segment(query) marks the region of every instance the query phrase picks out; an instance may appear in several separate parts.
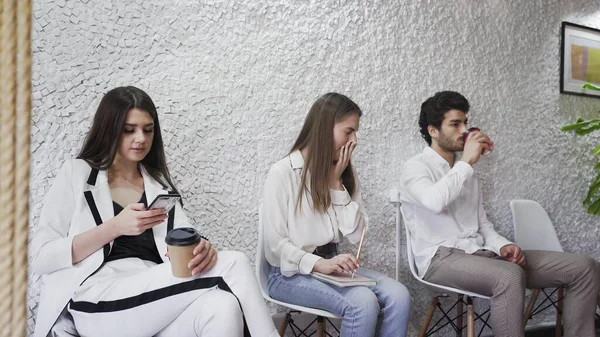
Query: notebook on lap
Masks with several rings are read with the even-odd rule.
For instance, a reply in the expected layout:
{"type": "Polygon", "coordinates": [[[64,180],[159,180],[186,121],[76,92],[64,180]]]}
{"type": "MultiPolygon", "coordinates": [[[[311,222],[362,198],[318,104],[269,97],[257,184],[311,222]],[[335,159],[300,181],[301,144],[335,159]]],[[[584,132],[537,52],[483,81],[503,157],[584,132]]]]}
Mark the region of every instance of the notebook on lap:
{"type": "Polygon", "coordinates": [[[311,275],[315,278],[327,283],[340,287],[363,286],[373,286],[377,284],[376,281],[370,278],[355,274],[354,279],[351,274],[334,272],[334,273],[328,275],[317,272],[312,272],[311,275]]]}

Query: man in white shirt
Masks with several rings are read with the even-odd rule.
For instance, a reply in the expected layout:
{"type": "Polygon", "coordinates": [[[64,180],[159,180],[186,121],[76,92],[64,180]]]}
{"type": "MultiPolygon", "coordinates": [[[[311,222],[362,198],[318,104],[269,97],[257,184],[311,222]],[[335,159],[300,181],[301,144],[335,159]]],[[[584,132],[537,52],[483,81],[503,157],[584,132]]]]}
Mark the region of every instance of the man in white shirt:
{"type": "Polygon", "coordinates": [[[523,337],[523,315],[525,288],[564,287],[566,292],[564,300],[564,337],[595,337],[594,319],[597,295],[600,288],[600,268],[597,261],[585,255],[544,251],[522,251],[519,247],[496,232],[485,214],[479,181],[472,167],[480,158],[482,151],[491,149],[493,142],[482,132],[473,133],[464,143],[463,134],[467,129],[467,113],[470,107],[466,98],[457,92],[446,91],[437,93],[422,104],[419,122],[420,132],[429,145],[423,152],[410,159],[403,168],[401,177],[402,191],[401,196],[403,213],[407,229],[411,234],[411,242],[419,276],[427,281],[483,294],[491,297],[491,324],[496,337],[523,337]],[[464,152],[458,161],[455,152],[464,152]]]}

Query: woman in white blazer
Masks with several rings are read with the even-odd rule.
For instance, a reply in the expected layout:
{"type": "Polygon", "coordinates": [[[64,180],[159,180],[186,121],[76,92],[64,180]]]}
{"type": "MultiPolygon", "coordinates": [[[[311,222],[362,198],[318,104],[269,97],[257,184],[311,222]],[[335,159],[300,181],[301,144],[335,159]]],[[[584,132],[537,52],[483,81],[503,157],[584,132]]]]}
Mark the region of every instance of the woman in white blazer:
{"type": "Polygon", "coordinates": [[[390,277],[375,271],[359,267],[359,262],[352,254],[338,254],[337,244],[346,238],[352,243],[357,243],[368,224],[368,218],[361,200],[358,181],[350,161],[353,150],[356,146],[361,110],[351,99],[338,93],[329,93],[320,97],[310,109],[297,139],[289,155],[272,165],[265,183],[262,217],[264,229],[265,255],[271,267],[268,282],[269,293],[274,299],[294,304],[326,310],[342,317],[341,337],[400,337],[405,335],[407,329],[411,299],[406,287],[390,277]],[[335,287],[310,276],[313,271],[328,274],[335,272],[355,273],[377,280],[376,286],[335,287]]]}
{"type": "Polygon", "coordinates": [[[119,87],[108,92],[101,101],[78,159],[65,161],[46,197],[37,228],[31,243],[31,264],[35,273],[42,275],[42,286],[34,337],[48,336],[55,322],[72,319],[79,334],[83,336],[249,336],[278,336],[261,294],[248,258],[240,252],[217,252],[208,240],[202,240],[195,249],[195,256],[189,264],[193,277],[185,279],[172,277],[165,241],[166,232],[173,227],[192,226],[179,204],[167,215],[161,210],[146,210],[146,205],[159,194],[177,191],[167,168],[157,111],[150,97],[140,89],[133,87],[119,87]]]}

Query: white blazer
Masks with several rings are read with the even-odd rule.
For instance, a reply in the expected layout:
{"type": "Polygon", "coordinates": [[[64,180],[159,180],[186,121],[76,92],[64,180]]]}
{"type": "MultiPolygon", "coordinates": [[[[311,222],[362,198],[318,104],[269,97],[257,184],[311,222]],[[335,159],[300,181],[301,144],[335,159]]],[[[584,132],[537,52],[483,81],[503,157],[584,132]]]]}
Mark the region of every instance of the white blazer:
{"type": "MultiPolygon", "coordinates": [[[[42,337],[46,336],[61,313],[81,284],[100,267],[112,247],[113,241],[76,264],[72,264],[72,241],[75,236],[92,228],[114,216],[113,203],[108,183],[107,171],[93,170],[83,159],[67,160],[58,173],[44,201],[37,228],[30,245],[30,263],[35,273],[42,276],[41,295],[38,307],[34,337],[42,337]],[[96,217],[94,217],[94,203],[97,209],[96,217]]],[[[149,203],[159,194],[168,193],[161,184],[156,181],[142,169],[146,197],[149,203]]],[[[167,231],[168,223],[166,219],[162,224],[152,227],[157,249],[163,261],[167,261],[165,255],[167,247],[164,241],[167,231]]],[[[177,203],[173,223],[174,227],[192,226],[185,215],[181,206],[177,203]]]]}

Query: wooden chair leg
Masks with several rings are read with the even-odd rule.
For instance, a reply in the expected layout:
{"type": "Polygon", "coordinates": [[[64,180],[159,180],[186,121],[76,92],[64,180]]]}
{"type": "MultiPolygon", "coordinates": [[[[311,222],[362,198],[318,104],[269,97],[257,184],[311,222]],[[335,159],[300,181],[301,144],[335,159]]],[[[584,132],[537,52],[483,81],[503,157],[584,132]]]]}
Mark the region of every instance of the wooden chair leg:
{"type": "Polygon", "coordinates": [[[528,321],[531,317],[534,307],[540,292],[540,289],[534,289],[532,293],[524,314],[523,325],[523,329],[527,325],[528,321]]]}
{"type": "Polygon", "coordinates": [[[431,321],[436,308],[439,300],[438,296],[434,295],[428,308],[428,310],[424,321],[419,332],[418,337],[425,337],[428,328],[431,321]]]}
{"type": "Polygon", "coordinates": [[[475,336],[474,325],[474,314],[473,307],[472,298],[468,296],[467,299],[467,336],[469,337],[473,337],[475,336]]]}
{"type": "Polygon", "coordinates": [[[280,336],[284,336],[288,326],[289,322],[291,319],[291,313],[289,312],[287,312],[278,330],[279,337],[280,336]]]}
{"type": "Polygon", "coordinates": [[[456,332],[456,336],[458,337],[462,337],[463,317],[463,295],[457,295],[457,304],[456,308],[457,312],[457,325],[458,331],[456,332]]]}
{"type": "Polygon", "coordinates": [[[563,306],[564,288],[560,287],[557,292],[558,306],[556,315],[555,334],[556,337],[561,337],[562,333],[562,316],[563,306]]]}
{"type": "Polygon", "coordinates": [[[317,337],[325,337],[325,333],[324,322],[325,322],[324,317],[320,316],[318,316],[317,319],[317,337]]]}

